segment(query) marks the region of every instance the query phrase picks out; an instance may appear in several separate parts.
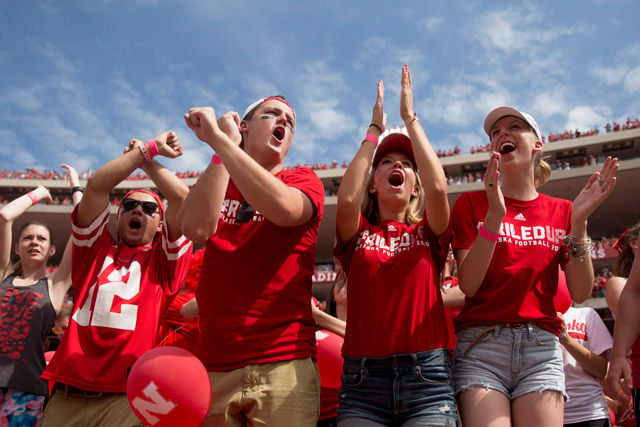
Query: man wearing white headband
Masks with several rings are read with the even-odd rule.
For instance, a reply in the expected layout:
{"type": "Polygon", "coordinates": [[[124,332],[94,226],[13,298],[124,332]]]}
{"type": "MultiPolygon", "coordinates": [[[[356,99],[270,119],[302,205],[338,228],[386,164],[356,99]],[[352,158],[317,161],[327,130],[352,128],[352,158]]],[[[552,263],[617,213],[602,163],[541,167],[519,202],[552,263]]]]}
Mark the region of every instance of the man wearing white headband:
{"type": "Polygon", "coordinates": [[[308,168],[284,170],[284,161],[291,144],[296,126],[295,112],[282,96],[260,99],[250,106],[241,119],[234,111],[217,118],[212,108],[193,108],[185,116],[186,123],[200,139],[209,145],[216,153],[185,201],[179,213],[180,224],[186,236],[198,242],[206,242],[206,249],[197,296],[201,319],[201,332],[195,352],[209,370],[213,390],[213,403],[204,424],[215,426],[235,425],[315,426],[319,413],[319,378],[315,358],[315,324],[310,307],[312,276],[315,263],[316,242],[324,204],[324,189],[318,177],[308,168]]]}
{"type": "Polygon", "coordinates": [[[96,171],[89,179],[82,199],[71,215],[73,252],[72,263],[73,298],[74,307],[68,328],[52,360],[42,375],[43,379],[56,381],[56,389],[44,412],[43,426],[84,426],[88,424],[110,426],[138,425],[139,421],[129,405],[126,393],[128,371],[137,359],[155,346],[160,314],[166,295],[176,293],[184,280],[191,255],[192,244],[180,232],[176,217],[177,210],[188,192],[188,187],[176,176],[153,159],[156,155],[172,158],[182,155],[182,147],[174,132],[165,132],[146,142],[131,140],[124,154],[113,159],[96,171]],[[166,212],[157,194],[146,190],[134,190],[127,193],[120,203],[117,218],[117,238],[113,238],[108,229],[111,190],[139,167],[149,176],[168,201],[166,212]]]}

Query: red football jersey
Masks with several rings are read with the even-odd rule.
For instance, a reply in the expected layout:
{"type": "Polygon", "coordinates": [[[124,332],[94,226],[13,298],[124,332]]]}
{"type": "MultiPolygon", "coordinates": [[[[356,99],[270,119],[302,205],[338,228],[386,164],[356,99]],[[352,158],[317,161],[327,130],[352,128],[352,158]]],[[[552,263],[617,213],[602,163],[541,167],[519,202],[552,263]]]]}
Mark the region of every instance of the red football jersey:
{"type": "Polygon", "coordinates": [[[72,271],[74,307],[68,328],[55,355],[42,375],[43,379],[52,380],[91,391],[125,392],[128,370],[139,357],[154,346],[159,322],[160,312],[165,294],[176,293],[185,276],[192,250],[192,243],[182,236],[173,242],[168,242],[165,224],[151,247],[132,247],[114,240],[107,229],[109,206],[89,227],[82,228],[75,225],[76,210],[72,215],[72,230],[73,248],[72,271]]]}
{"type": "Polygon", "coordinates": [[[348,276],[348,289],[347,322],[343,354],[349,356],[372,357],[379,358],[401,353],[407,354],[447,347],[448,335],[438,276],[445,262],[451,236],[450,229],[437,238],[424,220],[412,226],[396,221],[386,221],[374,226],[361,216],[359,229],[351,241],[341,245],[338,241],[334,252],[348,276]]]}
{"type": "Polygon", "coordinates": [[[259,212],[246,216],[248,209],[243,196],[233,182],[229,183],[216,235],[208,240],[197,295],[200,312],[201,332],[195,352],[209,371],[225,371],[252,364],[305,358],[315,356],[315,325],[310,306],[312,279],[315,264],[316,242],[324,204],[324,188],[316,174],[308,168],[280,171],[276,177],[290,187],[297,188],[309,198],[315,209],[315,214],[311,220],[299,226],[289,227],[278,226],[267,219],[259,212]]]}
{"type": "MultiPolygon", "coordinates": [[[[554,301],[558,284],[558,266],[566,259],[562,245],[565,236],[570,233],[571,201],[554,198],[541,193],[534,200],[526,201],[505,198],[507,212],[501,224],[500,235],[484,280],[475,296],[466,298],[464,307],[455,322],[456,329],[495,322],[521,322],[534,321],[542,328],[558,335],[562,328],[561,320],[557,317],[554,301]]],[[[489,208],[485,191],[463,193],[457,200],[452,211],[452,223],[454,235],[452,246],[456,249],[469,249],[476,238],[478,226],[484,219],[489,208]]]]}

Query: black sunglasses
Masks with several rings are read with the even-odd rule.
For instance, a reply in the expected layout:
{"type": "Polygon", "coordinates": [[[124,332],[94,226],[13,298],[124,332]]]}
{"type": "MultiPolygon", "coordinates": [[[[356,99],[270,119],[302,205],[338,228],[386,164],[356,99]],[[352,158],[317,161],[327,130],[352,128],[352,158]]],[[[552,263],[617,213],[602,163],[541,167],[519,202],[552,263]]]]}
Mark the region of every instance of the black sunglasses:
{"type": "Polygon", "coordinates": [[[128,198],[122,199],[121,205],[124,212],[134,210],[137,206],[141,206],[142,212],[147,215],[153,218],[159,206],[157,203],[149,201],[141,201],[134,199],[128,198]]]}
{"type": "Polygon", "coordinates": [[[239,223],[245,223],[251,221],[255,213],[255,209],[245,200],[238,209],[237,213],[236,222],[239,223]]]}

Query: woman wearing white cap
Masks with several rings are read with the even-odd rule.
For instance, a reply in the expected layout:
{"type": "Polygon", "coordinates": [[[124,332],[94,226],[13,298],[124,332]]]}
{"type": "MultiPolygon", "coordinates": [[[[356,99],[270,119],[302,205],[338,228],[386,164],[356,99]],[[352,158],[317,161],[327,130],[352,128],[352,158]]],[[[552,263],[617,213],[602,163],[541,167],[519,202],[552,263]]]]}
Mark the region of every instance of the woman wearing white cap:
{"type": "Polygon", "coordinates": [[[455,425],[457,421],[456,408],[453,393],[450,357],[446,348],[448,336],[443,305],[439,289],[439,274],[444,264],[450,239],[449,216],[445,174],[414,112],[411,75],[407,65],[403,66],[400,111],[406,127],[406,133],[392,131],[383,138],[374,155],[378,139],[385,127],[383,108],[384,87],[380,81],[371,125],[361,146],[345,173],[338,193],[336,254],[348,276],[350,302],[347,307],[347,324],[343,349],[344,363],[338,420],[339,426],[422,425],[455,425]],[[423,197],[429,209],[424,210],[423,197]]]}
{"type": "Polygon", "coordinates": [[[572,299],[579,302],[590,296],[593,282],[593,269],[590,256],[591,242],[587,235],[587,219],[614,189],[617,159],[607,159],[601,172],[594,173],[573,203],[538,193],[537,188],[549,178],[550,168],[540,155],[543,147],[542,135],[533,117],[510,107],[499,107],[485,118],[484,129],[490,139],[492,151],[485,176],[485,191],[465,193],[458,198],[452,212],[453,246],[459,268],[459,284],[466,297],[465,305],[456,322],[457,342],[455,353],[455,385],[464,426],[515,425],[562,425],[565,393],[561,352],[558,337],[562,330],[562,321],[558,318],[553,303],[558,281],[558,264],[563,267],[572,299]]]}

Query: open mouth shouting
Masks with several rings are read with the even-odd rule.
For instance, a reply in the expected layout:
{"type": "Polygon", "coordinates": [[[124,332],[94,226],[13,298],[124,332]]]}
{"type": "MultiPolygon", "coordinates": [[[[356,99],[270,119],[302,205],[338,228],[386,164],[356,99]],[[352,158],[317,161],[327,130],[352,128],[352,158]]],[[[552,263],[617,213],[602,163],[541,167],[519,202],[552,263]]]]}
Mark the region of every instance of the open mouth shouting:
{"type": "Polygon", "coordinates": [[[279,126],[276,126],[273,132],[273,136],[276,141],[280,144],[282,143],[286,133],[285,127],[281,125],[277,125],[279,126]]]}
{"type": "Polygon", "coordinates": [[[499,150],[498,150],[501,155],[505,155],[510,153],[514,151],[516,148],[515,144],[511,143],[513,142],[506,141],[499,146],[499,150]]]}
{"type": "Polygon", "coordinates": [[[133,217],[129,222],[129,228],[133,230],[138,230],[142,228],[142,225],[140,220],[141,219],[133,217]]]}
{"type": "Polygon", "coordinates": [[[405,180],[405,177],[403,173],[399,170],[394,170],[389,174],[388,179],[389,184],[393,187],[398,187],[402,186],[405,180]]]}

